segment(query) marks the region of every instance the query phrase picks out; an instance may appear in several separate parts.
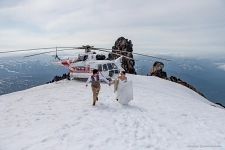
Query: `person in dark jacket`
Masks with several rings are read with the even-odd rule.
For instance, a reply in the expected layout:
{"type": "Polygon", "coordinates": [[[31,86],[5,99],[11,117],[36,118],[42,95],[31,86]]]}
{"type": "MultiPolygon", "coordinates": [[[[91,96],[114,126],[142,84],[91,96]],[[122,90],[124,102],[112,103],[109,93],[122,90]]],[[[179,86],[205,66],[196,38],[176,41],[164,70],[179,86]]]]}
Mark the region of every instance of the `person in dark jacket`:
{"type": "Polygon", "coordinates": [[[86,82],[86,88],[90,82],[91,84],[93,95],[93,105],[94,107],[97,100],[98,102],[98,95],[100,91],[101,85],[100,86],[100,81],[102,81],[102,80],[108,84],[109,84],[110,87],[110,82],[104,77],[100,74],[99,75],[99,71],[96,69],[95,70],[94,68],[93,73],[88,79],[86,82]]]}

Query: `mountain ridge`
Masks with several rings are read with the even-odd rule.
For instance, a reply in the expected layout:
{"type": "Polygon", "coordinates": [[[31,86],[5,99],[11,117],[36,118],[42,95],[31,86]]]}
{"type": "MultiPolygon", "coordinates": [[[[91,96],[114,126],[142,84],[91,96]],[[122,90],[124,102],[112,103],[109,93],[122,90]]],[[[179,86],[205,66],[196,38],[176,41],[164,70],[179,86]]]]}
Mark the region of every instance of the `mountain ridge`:
{"type": "Polygon", "coordinates": [[[156,150],[165,149],[178,150],[182,149],[187,150],[197,148],[203,146],[207,149],[220,149],[225,147],[225,130],[223,126],[225,120],[224,116],[225,112],[220,106],[212,107],[213,103],[191,90],[181,85],[155,77],[142,76],[136,75],[128,75],[128,78],[133,81],[134,91],[134,100],[127,106],[123,106],[118,103],[113,95],[113,88],[105,84],[102,84],[99,100],[95,107],[91,106],[92,102],[92,95],[90,87],[86,88],[84,82],[65,80],[32,88],[27,90],[0,96],[0,112],[2,115],[0,119],[0,149],[7,150],[13,150],[24,149],[28,150],[53,149],[57,150],[88,149],[122,149],[128,149],[132,150],[139,149],[151,149],[156,150]]]}

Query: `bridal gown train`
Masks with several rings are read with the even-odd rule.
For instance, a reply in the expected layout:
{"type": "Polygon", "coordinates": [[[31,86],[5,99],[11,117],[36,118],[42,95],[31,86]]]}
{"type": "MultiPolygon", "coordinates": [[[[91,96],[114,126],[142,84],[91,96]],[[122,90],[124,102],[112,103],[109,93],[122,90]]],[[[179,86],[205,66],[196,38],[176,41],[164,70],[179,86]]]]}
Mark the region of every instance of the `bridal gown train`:
{"type": "Polygon", "coordinates": [[[123,81],[119,80],[118,88],[116,93],[116,97],[118,100],[118,102],[124,105],[127,105],[132,99],[133,101],[133,88],[132,81],[127,80],[123,81]]]}

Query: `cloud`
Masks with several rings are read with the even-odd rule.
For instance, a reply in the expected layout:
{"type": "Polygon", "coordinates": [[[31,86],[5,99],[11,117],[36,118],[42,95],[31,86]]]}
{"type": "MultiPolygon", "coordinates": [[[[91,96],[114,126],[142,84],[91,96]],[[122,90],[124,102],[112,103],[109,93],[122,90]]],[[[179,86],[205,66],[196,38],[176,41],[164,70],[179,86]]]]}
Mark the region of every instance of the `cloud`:
{"type": "Polygon", "coordinates": [[[225,71],[225,63],[216,63],[218,69],[225,71]]]}
{"type": "Polygon", "coordinates": [[[223,40],[225,37],[225,12],[224,8],[225,4],[223,0],[170,0],[172,1],[160,0],[156,1],[154,0],[130,1],[126,0],[122,1],[116,0],[84,0],[80,1],[76,0],[22,0],[16,3],[14,0],[8,1],[4,0],[0,2],[2,6],[0,10],[0,19],[2,20],[0,24],[0,49],[28,48],[33,47],[65,45],[70,45],[91,44],[96,46],[104,46],[109,48],[113,45],[115,40],[120,36],[124,36],[132,40],[136,50],[145,52],[149,49],[157,49],[158,52],[168,51],[168,53],[198,54],[207,53],[220,53],[224,52],[225,44],[223,40]]]}

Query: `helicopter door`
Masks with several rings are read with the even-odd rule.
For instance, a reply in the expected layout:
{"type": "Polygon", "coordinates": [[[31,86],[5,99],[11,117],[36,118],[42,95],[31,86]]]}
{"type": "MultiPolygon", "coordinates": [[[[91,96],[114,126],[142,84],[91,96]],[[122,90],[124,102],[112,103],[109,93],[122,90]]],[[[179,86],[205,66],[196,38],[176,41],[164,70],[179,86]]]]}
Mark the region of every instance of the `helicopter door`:
{"type": "Polygon", "coordinates": [[[108,69],[107,64],[103,64],[102,67],[102,72],[103,76],[108,77],[106,78],[110,77],[108,75],[108,69]]]}
{"type": "Polygon", "coordinates": [[[102,65],[100,63],[98,66],[98,71],[102,72],[102,65]]]}
{"type": "Polygon", "coordinates": [[[106,64],[103,64],[103,71],[108,71],[108,68],[106,64]]]}
{"type": "Polygon", "coordinates": [[[113,67],[111,63],[107,63],[108,69],[111,70],[113,69],[113,67]]]}
{"type": "Polygon", "coordinates": [[[111,63],[107,63],[107,64],[109,71],[109,76],[112,77],[114,75],[113,66],[111,63]]]}

